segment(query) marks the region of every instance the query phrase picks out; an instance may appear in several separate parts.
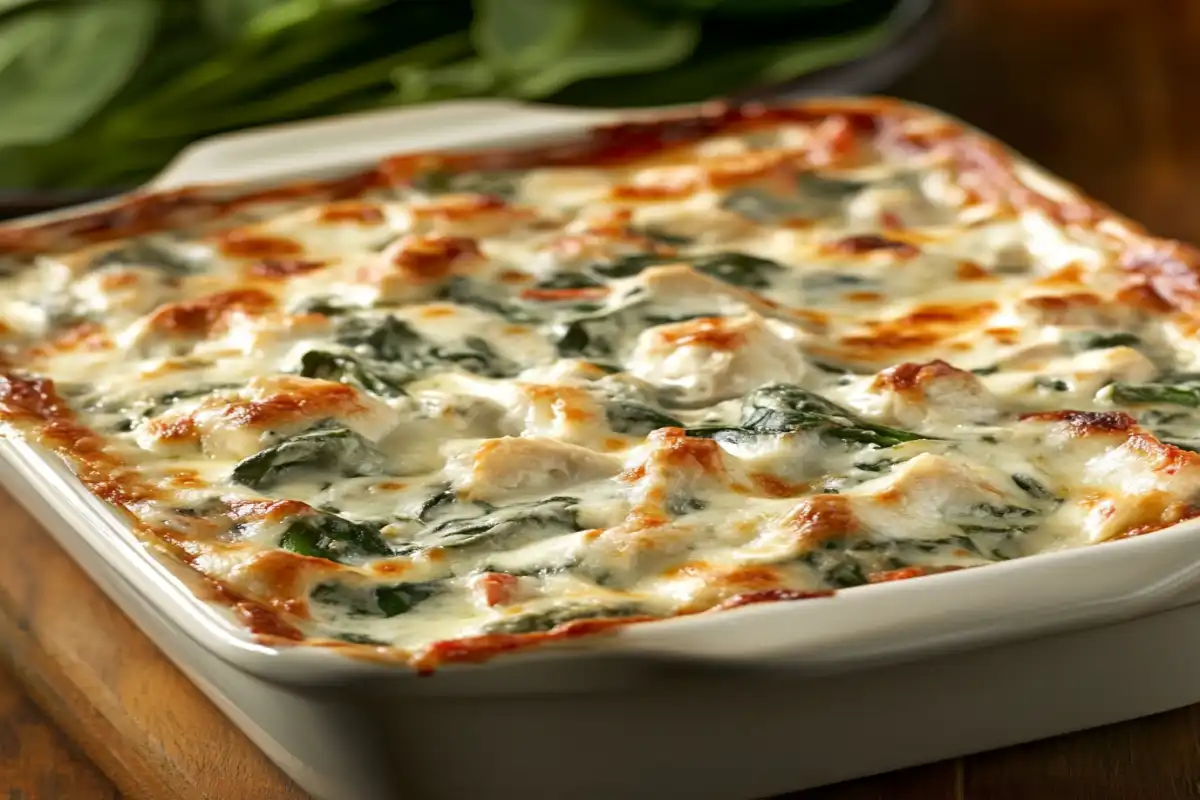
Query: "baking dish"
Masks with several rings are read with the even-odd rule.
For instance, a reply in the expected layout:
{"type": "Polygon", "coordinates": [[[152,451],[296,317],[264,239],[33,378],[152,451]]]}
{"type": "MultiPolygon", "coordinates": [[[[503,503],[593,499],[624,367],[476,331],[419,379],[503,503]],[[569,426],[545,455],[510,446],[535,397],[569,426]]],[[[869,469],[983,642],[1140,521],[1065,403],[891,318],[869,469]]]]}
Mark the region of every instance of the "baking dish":
{"type": "MultiPolygon", "coordinates": [[[[221,608],[196,602],[191,571],[154,557],[114,513],[86,492],[57,461],[24,442],[4,440],[4,481],[175,662],[282,767],[317,797],[392,797],[403,787],[420,797],[507,796],[517,787],[547,797],[566,779],[581,796],[661,796],[663,787],[698,797],[749,797],[779,792],[1158,711],[1197,699],[1187,669],[1195,639],[1185,626],[1200,599],[1195,572],[1200,548],[1195,522],[1121,543],[1013,561],[988,568],[870,587],[813,602],[752,607],[715,616],[667,621],[552,650],[533,651],[475,666],[451,667],[424,681],[391,665],[346,658],[317,649],[276,650],[253,641],[221,608]],[[1140,693],[1110,697],[1114,679],[1131,686],[1136,676],[1140,693]],[[620,757],[619,770],[602,763],[620,757]]],[[[621,113],[523,107],[499,101],[425,107],[223,137],[185,152],[150,188],[166,190],[201,180],[267,182],[340,173],[397,151],[565,139],[621,113]]],[[[1038,177],[1052,193],[1070,191],[1038,177]]]]}

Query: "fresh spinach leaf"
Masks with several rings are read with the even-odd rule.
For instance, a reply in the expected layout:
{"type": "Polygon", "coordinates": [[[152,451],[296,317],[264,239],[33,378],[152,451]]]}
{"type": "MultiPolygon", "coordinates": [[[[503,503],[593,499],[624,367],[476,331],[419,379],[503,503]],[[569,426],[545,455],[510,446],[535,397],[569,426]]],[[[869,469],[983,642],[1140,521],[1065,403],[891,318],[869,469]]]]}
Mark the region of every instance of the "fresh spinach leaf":
{"type": "Polygon", "coordinates": [[[199,0],[206,21],[213,31],[223,38],[232,39],[242,35],[250,24],[265,12],[278,4],[278,0],[199,0]]]}
{"type": "Polygon", "coordinates": [[[136,69],[149,48],[160,13],[159,4],[151,0],[108,0],[90,3],[42,3],[6,21],[0,46],[0,106],[3,110],[4,125],[0,125],[0,147],[51,142],[74,131],[117,94],[136,69]]]}
{"type": "Polygon", "coordinates": [[[476,0],[476,13],[471,36],[482,55],[505,73],[510,92],[521,98],[535,99],[547,96],[572,83],[594,76],[649,72],[678,64],[689,56],[699,41],[699,21],[685,17],[656,17],[633,5],[595,0],[476,0]]]}
{"type": "Polygon", "coordinates": [[[342,427],[323,427],[296,436],[240,461],[233,469],[231,476],[233,482],[256,489],[265,489],[298,472],[316,472],[351,477],[376,474],[386,466],[386,458],[370,442],[352,430],[342,427]]]}

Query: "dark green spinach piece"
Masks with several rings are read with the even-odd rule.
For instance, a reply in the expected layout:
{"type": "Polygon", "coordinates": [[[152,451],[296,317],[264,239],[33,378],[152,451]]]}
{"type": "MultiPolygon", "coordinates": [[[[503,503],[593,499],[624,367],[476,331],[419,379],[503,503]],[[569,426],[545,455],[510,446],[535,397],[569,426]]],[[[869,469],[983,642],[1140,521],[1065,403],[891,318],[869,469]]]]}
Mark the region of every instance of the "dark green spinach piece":
{"type": "Polygon", "coordinates": [[[428,358],[435,362],[452,363],[471,373],[494,378],[510,377],[520,371],[521,367],[511,360],[499,354],[482,338],[471,336],[463,339],[460,344],[431,347],[428,358]]]}
{"type": "Polygon", "coordinates": [[[682,422],[646,404],[630,400],[614,400],[605,405],[606,418],[611,429],[618,433],[635,436],[645,436],[654,430],[666,427],[680,428],[685,427],[682,422]]]}
{"type": "Polygon", "coordinates": [[[1142,344],[1141,338],[1134,334],[1126,332],[1118,332],[1116,333],[1091,335],[1082,342],[1082,350],[1105,349],[1121,346],[1136,347],[1142,344]]]}
{"type": "Polygon", "coordinates": [[[1200,373],[1182,373],[1164,376],[1153,382],[1138,384],[1119,382],[1111,384],[1111,398],[1118,403],[1134,405],[1143,404],[1168,404],[1196,408],[1200,407],[1200,373]]]}
{"type": "Polygon", "coordinates": [[[1062,379],[1043,376],[1038,376],[1033,381],[1033,386],[1037,388],[1055,392],[1064,392],[1070,390],[1070,385],[1067,381],[1062,379]]]}
{"type": "Polygon", "coordinates": [[[381,526],[363,522],[353,522],[337,515],[319,512],[298,517],[291,522],[281,537],[279,547],[302,555],[340,562],[348,558],[360,558],[366,556],[389,556],[403,552],[403,548],[394,549],[389,546],[380,533],[381,526]]]}
{"type": "Polygon", "coordinates": [[[87,270],[99,270],[111,267],[133,266],[150,267],[157,269],[165,276],[179,278],[199,271],[204,264],[187,256],[163,242],[150,238],[142,238],[129,241],[92,259],[87,265],[87,270]]]}
{"type": "Polygon", "coordinates": [[[310,594],[312,600],[321,604],[338,606],[355,616],[374,616],[391,617],[405,613],[444,590],[444,585],[438,581],[399,583],[372,587],[353,587],[343,583],[324,583],[316,585],[310,594]]]}
{"type": "Polygon", "coordinates": [[[494,290],[490,293],[470,279],[463,277],[452,278],[439,292],[438,299],[455,303],[495,314],[510,322],[521,323],[532,323],[541,321],[541,317],[535,311],[512,300],[502,300],[494,297],[494,290]]]}
{"type": "Polygon", "coordinates": [[[631,227],[630,230],[633,234],[643,236],[656,242],[670,246],[686,246],[691,244],[695,241],[692,237],[671,233],[656,226],[645,226],[643,227],[631,227]]]}
{"type": "Polygon", "coordinates": [[[352,318],[341,327],[338,337],[339,342],[375,359],[397,363],[416,369],[424,365],[424,358],[428,350],[428,342],[406,322],[390,315],[379,319],[352,318]]]}
{"type": "Polygon", "coordinates": [[[693,266],[697,271],[732,285],[748,289],[769,289],[772,284],[771,277],[783,273],[786,269],[775,261],[738,252],[720,252],[696,257],[692,261],[693,266]]]}
{"type": "Polygon", "coordinates": [[[582,273],[560,273],[539,281],[533,287],[537,289],[558,290],[589,289],[602,287],[604,284],[594,278],[582,273]]]}
{"type": "Polygon", "coordinates": [[[329,317],[341,316],[360,309],[355,306],[345,304],[335,298],[324,296],[309,297],[291,309],[291,313],[298,314],[319,314],[329,317]]]}
{"type": "Polygon", "coordinates": [[[740,428],[693,429],[688,433],[699,436],[710,435],[720,439],[723,432],[739,431],[753,435],[789,433],[804,430],[818,430],[824,435],[847,442],[868,444],[886,448],[905,442],[934,438],[869,422],[822,396],[790,384],[773,384],[751,391],[743,400],[740,428]]]}
{"type": "Polygon", "coordinates": [[[434,195],[453,193],[469,193],[489,195],[510,199],[516,195],[517,183],[523,175],[518,171],[507,171],[503,170],[458,172],[442,169],[435,169],[416,175],[412,181],[412,187],[425,194],[434,195]]]}
{"type": "Polygon", "coordinates": [[[826,204],[801,197],[787,197],[756,188],[745,188],[729,192],[720,202],[720,208],[740,215],[754,222],[762,224],[771,224],[785,218],[806,217],[818,217],[823,215],[826,204]]]}
{"type": "Polygon", "coordinates": [[[767,289],[771,286],[770,276],[786,271],[784,267],[775,261],[735,251],[723,251],[695,256],[667,256],[650,253],[624,255],[607,262],[589,265],[588,271],[603,278],[613,279],[634,277],[650,267],[673,263],[688,263],[697,271],[732,285],[753,289],[767,289]]]}
{"type": "Polygon", "coordinates": [[[393,316],[388,316],[379,321],[352,319],[340,331],[338,341],[359,353],[384,364],[374,370],[360,360],[350,375],[362,382],[376,382],[383,388],[390,384],[394,391],[403,383],[430,369],[451,364],[473,373],[491,377],[508,377],[519,371],[520,366],[499,354],[482,338],[470,336],[457,343],[441,345],[426,340],[409,325],[393,316]]]}
{"type": "Polygon", "coordinates": [[[244,459],[235,466],[231,474],[233,482],[255,489],[266,489],[294,473],[311,471],[348,477],[376,474],[386,466],[386,458],[370,442],[356,432],[344,427],[319,427],[291,438],[244,459]]]}
{"type": "Polygon", "coordinates": [[[305,353],[301,360],[300,375],[304,377],[354,384],[369,392],[386,397],[405,396],[404,385],[416,377],[412,371],[401,365],[363,359],[350,355],[313,350],[305,353]]]}
{"type": "Polygon", "coordinates": [[[1031,497],[1037,500],[1058,500],[1057,496],[1052,492],[1043,484],[1031,476],[1020,473],[1016,473],[1011,476],[1014,483],[1031,497]]]}
{"type": "Polygon", "coordinates": [[[419,543],[423,546],[435,546],[447,548],[467,547],[485,541],[494,542],[522,533],[536,531],[542,536],[575,531],[579,529],[577,515],[578,499],[570,497],[553,497],[542,500],[512,505],[488,511],[480,516],[447,520],[436,525],[420,536],[419,543]]]}
{"type": "Polygon", "coordinates": [[[554,345],[559,356],[563,358],[608,359],[617,354],[618,345],[625,330],[621,314],[612,311],[561,321],[551,326],[547,335],[554,345]]]}

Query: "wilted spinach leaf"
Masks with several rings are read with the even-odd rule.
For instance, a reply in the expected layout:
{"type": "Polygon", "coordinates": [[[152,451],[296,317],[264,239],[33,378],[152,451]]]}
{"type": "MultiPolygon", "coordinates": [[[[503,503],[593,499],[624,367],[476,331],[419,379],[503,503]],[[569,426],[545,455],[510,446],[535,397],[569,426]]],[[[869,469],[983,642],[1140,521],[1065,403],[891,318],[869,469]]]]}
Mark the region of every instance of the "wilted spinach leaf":
{"type": "Polygon", "coordinates": [[[316,586],[310,594],[311,599],[321,604],[337,606],[356,616],[374,616],[391,617],[408,612],[421,603],[442,591],[444,587],[440,581],[400,583],[369,587],[355,587],[342,583],[323,583],[316,586]]]}
{"type": "MultiPolygon", "coordinates": [[[[491,377],[507,377],[519,371],[520,366],[499,354],[484,340],[478,337],[468,337],[457,343],[441,345],[426,340],[409,325],[393,316],[388,316],[380,320],[351,319],[342,329],[338,341],[379,362],[379,366],[372,371],[372,364],[359,360],[349,374],[365,385],[367,380],[390,385],[399,390],[399,384],[412,379],[428,369],[451,364],[473,373],[491,377]]],[[[319,364],[314,362],[313,368],[336,368],[328,358],[321,358],[319,364]]],[[[340,367],[344,375],[348,364],[340,367]]]]}
{"type": "Polygon", "coordinates": [[[1112,348],[1121,346],[1136,347],[1143,343],[1141,338],[1135,334],[1123,332],[1104,334],[1094,334],[1084,339],[1082,343],[1082,349],[1087,350],[1112,348]]]}
{"type": "Polygon", "coordinates": [[[740,428],[692,428],[688,434],[719,439],[730,438],[736,441],[749,435],[789,433],[804,430],[818,430],[823,434],[843,441],[889,447],[908,441],[932,438],[911,432],[868,422],[850,411],[817,394],[789,384],[773,384],[751,391],[743,400],[740,428]]]}
{"type": "Polygon", "coordinates": [[[233,482],[256,489],[268,488],[290,474],[302,471],[317,471],[324,474],[350,477],[374,474],[383,469],[387,460],[370,442],[352,430],[342,427],[323,427],[296,436],[240,461],[233,469],[231,476],[233,482]]]}
{"type": "Polygon", "coordinates": [[[623,255],[606,262],[598,262],[588,266],[588,271],[603,278],[618,279],[636,276],[650,267],[680,262],[682,258],[652,253],[637,253],[623,255]]]}
{"type": "Polygon", "coordinates": [[[87,270],[97,270],[115,266],[139,266],[156,268],[169,277],[182,277],[197,271],[203,265],[188,257],[177,248],[150,238],[142,238],[127,242],[121,246],[103,253],[90,261],[87,266],[87,270]]]}
{"type": "Polygon", "coordinates": [[[724,251],[692,256],[667,256],[650,253],[624,255],[610,261],[589,265],[588,271],[601,277],[612,279],[634,277],[650,267],[673,263],[688,263],[697,271],[735,286],[754,289],[770,288],[770,275],[784,271],[784,267],[776,262],[744,253],[724,251]]]}
{"type": "Polygon", "coordinates": [[[435,362],[445,362],[452,363],[469,372],[487,377],[498,378],[512,376],[521,370],[520,366],[511,360],[499,354],[482,338],[471,336],[463,339],[459,344],[433,347],[430,351],[430,358],[435,362]]]}
{"type": "Polygon", "coordinates": [[[298,517],[291,522],[280,539],[279,547],[299,554],[339,562],[347,558],[356,558],[370,555],[379,556],[393,555],[397,552],[388,546],[381,535],[379,526],[363,522],[353,522],[337,515],[326,513],[315,513],[298,517]]]}
{"type": "Polygon", "coordinates": [[[615,355],[623,333],[623,326],[621,318],[617,312],[605,312],[562,321],[554,324],[548,332],[550,341],[555,345],[558,355],[563,358],[607,359],[615,355]]]}
{"type": "Polygon", "coordinates": [[[355,384],[370,392],[383,396],[393,397],[405,395],[403,385],[415,377],[412,371],[403,366],[380,361],[367,360],[345,354],[314,350],[305,353],[301,360],[300,375],[304,377],[355,384]]]}
{"type": "Polygon", "coordinates": [[[693,267],[698,271],[732,285],[749,289],[766,289],[771,287],[771,276],[784,272],[784,267],[775,261],[737,252],[720,252],[696,257],[692,261],[693,267]]]}
{"type": "Polygon", "coordinates": [[[1155,403],[1177,405],[1193,408],[1200,408],[1200,375],[1192,372],[1164,376],[1153,382],[1138,384],[1119,382],[1110,385],[1107,390],[1115,402],[1126,404],[1151,404],[1155,403]]]}
{"type": "Polygon", "coordinates": [[[523,307],[516,302],[497,299],[489,294],[487,289],[481,287],[469,278],[457,277],[449,281],[439,294],[439,299],[493,313],[511,322],[526,323],[539,321],[540,317],[531,310],[523,307]]]}
{"type": "Polygon", "coordinates": [[[1058,500],[1057,496],[1036,479],[1031,476],[1020,473],[1016,473],[1011,476],[1014,483],[1032,498],[1039,500],[1058,500]]]}
{"type": "Polygon", "coordinates": [[[648,405],[634,401],[622,400],[614,400],[605,405],[606,418],[611,429],[618,433],[636,436],[644,436],[657,429],[667,427],[684,428],[682,422],[648,405]]]}
{"type": "Polygon", "coordinates": [[[494,542],[516,534],[536,530],[543,534],[572,532],[578,529],[576,511],[579,499],[568,497],[553,497],[534,502],[511,505],[493,510],[476,517],[448,520],[436,525],[420,537],[420,545],[451,548],[468,546],[484,541],[494,542]]]}
{"type": "Polygon", "coordinates": [[[412,186],[422,193],[432,195],[451,193],[470,193],[490,195],[511,199],[515,195],[517,182],[522,174],[516,171],[479,171],[457,172],[449,170],[437,169],[416,175],[412,181],[412,186]]]}
{"type": "Polygon", "coordinates": [[[339,342],[378,360],[398,363],[414,368],[423,364],[422,359],[428,349],[428,343],[407,323],[391,315],[378,319],[355,318],[347,321],[340,329],[338,337],[339,342]]]}

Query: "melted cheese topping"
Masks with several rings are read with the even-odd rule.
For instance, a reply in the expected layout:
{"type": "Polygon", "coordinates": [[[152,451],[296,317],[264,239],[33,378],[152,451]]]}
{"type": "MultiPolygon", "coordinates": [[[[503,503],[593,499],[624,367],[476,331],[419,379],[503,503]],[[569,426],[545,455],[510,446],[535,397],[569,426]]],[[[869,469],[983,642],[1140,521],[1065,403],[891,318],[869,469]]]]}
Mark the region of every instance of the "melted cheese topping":
{"type": "Polygon", "coordinates": [[[59,449],[119,467],[143,488],[106,494],[237,597],[276,614],[297,637],[393,646],[415,654],[445,640],[557,630],[583,619],[663,617],[977,565],[1152,531],[1196,515],[1200,489],[1200,379],[1195,378],[1197,320],[1167,303],[1125,262],[1121,239],[1062,222],[1042,205],[1017,206],[976,190],[947,151],[884,147],[885,135],[853,134],[837,115],[704,138],[659,161],[501,171],[415,172],[397,186],[367,189],[351,200],[288,197],[208,224],[32,256],[4,277],[0,318],[13,365],[0,411],[19,424],[37,374],[57,384],[53,413],[93,432],[59,449]]]}

